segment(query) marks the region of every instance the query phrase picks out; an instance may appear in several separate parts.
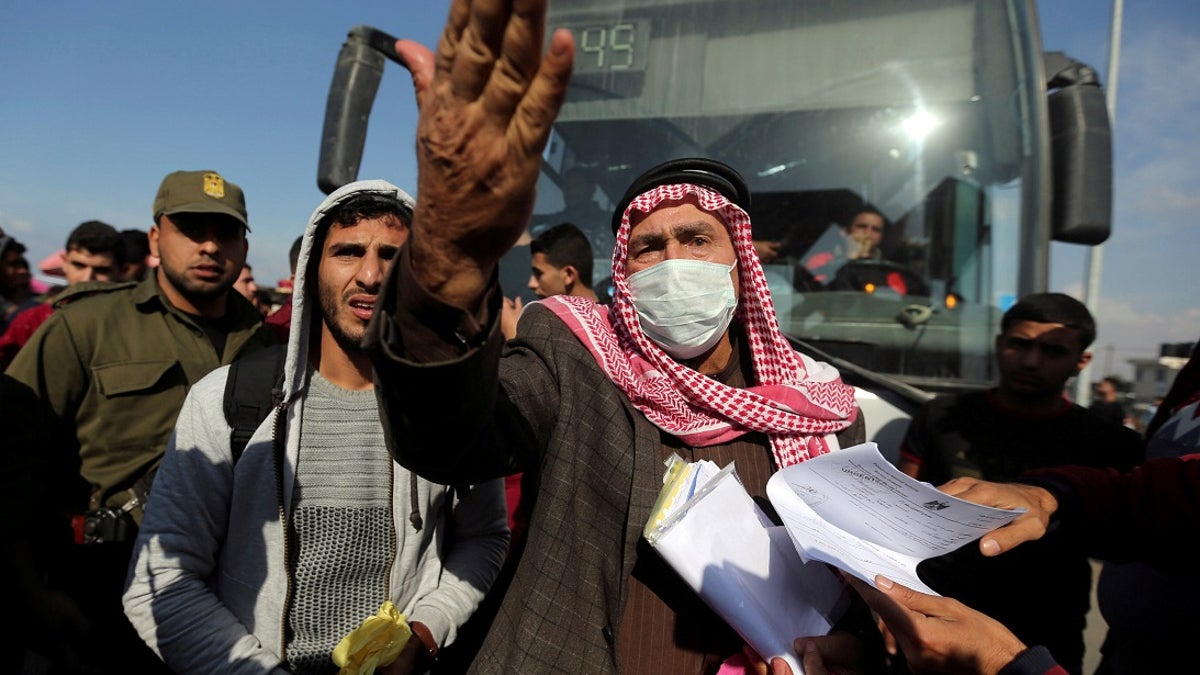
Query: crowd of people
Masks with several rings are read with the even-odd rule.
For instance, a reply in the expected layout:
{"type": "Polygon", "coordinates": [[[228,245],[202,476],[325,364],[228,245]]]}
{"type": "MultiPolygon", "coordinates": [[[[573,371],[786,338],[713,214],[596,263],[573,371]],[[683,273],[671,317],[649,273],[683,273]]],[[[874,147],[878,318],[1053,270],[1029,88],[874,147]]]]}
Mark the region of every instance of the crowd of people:
{"type": "MultiPolygon", "coordinates": [[[[145,239],[94,220],[72,230],[60,258],[66,286],[48,301],[31,292],[24,246],[0,233],[3,425],[10,441],[0,457],[0,495],[14,524],[0,549],[20,621],[4,640],[21,673],[742,673],[788,673],[784,660],[758,655],[639,536],[659,494],[665,459],[734,463],[745,490],[765,504],[767,479],[781,468],[865,441],[865,423],[853,389],[830,364],[796,351],[780,330],[752,230],[747,183],[733,168],[707,158],[671,158],[637,176],[609,216],[612,252],[611,296],[592,289],[595,238],[566,221],[536,234],[529,287],[540,300],[522,307],[496,281],[500,257],[527,232],[541,158],[570,75],[575,47],[569,30],[542,39],[545,0],[519,11],[501,0],[458,2],[436,51],[403,39],[395,46],[412,72],[419,107],[416,197],[383,180],[353,181],[320,202],[289,254],[291,301],[265,308],[246,259],[251,222],[241,187],[214,170],[175,170],[160,181],[145,239]]],[[[1063,294],[1039,293],[1022,298],[1004,315],[994,348],[999,381],[986,391],[939,397],[916,412],[900,450],[899,469],[948,493],[989,506],[1026,509],[1015,522],[920,568],[935,597],[880,578],[845,578],[854,600],[827,636],[795,636],[805,672],[1081,673],[1091,558],[1107,560],[1100,595],[1110,627],[1100,673],[1196,672],[1200,666],[1186,639],[1197,622],[1194,574],[1176,542],[1200,529],[1200,441],[1194,431],[1200,396],[1200,359],[1193,355],[1142,435],[1067,400],[1063,387],[1088,364],[1097,326],[1084,305],[1063,294]]],[[[846,241],[879,243],[885,221],[866,211],[846,241]]]]}

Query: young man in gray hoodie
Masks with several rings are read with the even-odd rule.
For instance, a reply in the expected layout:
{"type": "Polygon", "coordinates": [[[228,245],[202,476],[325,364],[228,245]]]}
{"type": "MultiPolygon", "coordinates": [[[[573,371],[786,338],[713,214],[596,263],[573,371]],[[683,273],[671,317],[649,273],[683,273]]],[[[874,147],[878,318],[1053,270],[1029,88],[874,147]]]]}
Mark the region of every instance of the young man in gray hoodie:
{"type": "Polygon", "coordinates": [[[360,345],[386,273],[408,235],[414,200],[396,187],[378,180],[354,182],[333,193],[313,212],[298,263],[282,401],[259,426],[238,458],[231,451],[231,428],[222,411],[228,368],[219,369],[195,385],[187,398],[157,478],[136,545],[124,599],[126,613],[143,638],[176,673],[336,673],[330,653],[340,640],[389,599],[405,614],[414,634],[388,673],[422,672],[474,611],[502,565],[509,538],[502,484],[498,479],[466,489],[435,484],[415,476],[390,459],[376,406],[372,367],[360,345]]]}

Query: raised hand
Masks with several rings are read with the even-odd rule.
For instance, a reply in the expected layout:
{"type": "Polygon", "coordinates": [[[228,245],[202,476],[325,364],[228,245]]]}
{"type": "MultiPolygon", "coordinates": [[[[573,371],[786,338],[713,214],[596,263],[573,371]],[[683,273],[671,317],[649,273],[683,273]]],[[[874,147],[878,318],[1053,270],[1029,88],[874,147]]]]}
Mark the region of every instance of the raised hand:
{"type": "Polygon", "coordinates": [[[419,44],[402,40],[396,46],[412,73],[419,111],[417,138],[418,188],[411,246],[413,270],[419,284],[448,304],[474,310],[500,258],[525,230],[532,210],[542,152],[565,95],[574,57],[574,43],[570,30],[555,31],[545,56],[542,52],[547,0],[454,0],[435,56],[419,44]]]}
{"type": "Polygon", "coordinates": [[[969,478],[956,478],[939,487],[943,492],[982,505],[1007,509],[1023,508],[1028,510],[1009,524],[985,535],[980,540],[980,552],[986,556],[994,556],[1009,550],[1022,543],[1041,538],[1045,533],[1051,516],[1058,508],[1057,498],[1048,490],[1036,486],[1013,483],[996,483],[969,478]]]}
{"type": "Polygon", "coordinates": [[[769,264],[773,262],[778,258],[782,243],[781,241],[761,240],[753,240],[753,246],[762,264],[769,264]]]}

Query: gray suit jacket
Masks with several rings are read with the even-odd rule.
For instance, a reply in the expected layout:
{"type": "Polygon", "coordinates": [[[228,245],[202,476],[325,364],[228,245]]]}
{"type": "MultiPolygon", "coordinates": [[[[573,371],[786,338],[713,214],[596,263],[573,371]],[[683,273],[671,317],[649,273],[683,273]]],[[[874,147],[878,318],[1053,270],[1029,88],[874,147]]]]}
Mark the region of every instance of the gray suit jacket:
{"type": "Polygon", "coordinates": [[[414,361],[417,343],[431,337],[405,334],[405,317],[394,317],[386,297],[377,323],[376,374],[382,412],[391,450],[401,464],[436,482],[467,483],[520,471],[532,472],[539,483],[528,527],[525,552],[472,670],[476,672],[517,673],[553,672],[616,673],[615,647],[625,581],[633,569],[635,546],[661,486],[661,443],[658,429],[628,404],[624,395],[608,380],[579,340],[548,309],[531,304],[520,319],[519,337],[505,348],[496,324],[481,345],[466,347],[466,355],[431,364],[414,361]]]}

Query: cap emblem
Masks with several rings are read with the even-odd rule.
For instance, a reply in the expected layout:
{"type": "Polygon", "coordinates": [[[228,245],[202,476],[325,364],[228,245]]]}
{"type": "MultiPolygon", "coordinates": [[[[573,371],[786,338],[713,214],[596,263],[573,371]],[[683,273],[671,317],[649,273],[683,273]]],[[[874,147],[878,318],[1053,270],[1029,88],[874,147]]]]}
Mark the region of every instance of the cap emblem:
{"type": "Polygon", "coordinates": [[[216,199],[223,199],[225,196],[225,184],[223,179],[218,173],[205,173],[203,177],[203,190],[206,195],[216,199]]]}

